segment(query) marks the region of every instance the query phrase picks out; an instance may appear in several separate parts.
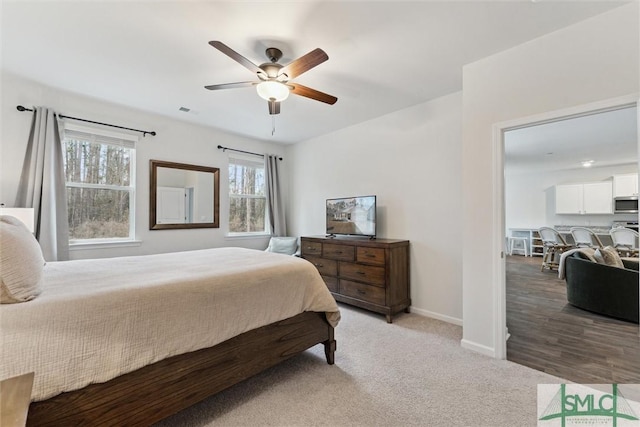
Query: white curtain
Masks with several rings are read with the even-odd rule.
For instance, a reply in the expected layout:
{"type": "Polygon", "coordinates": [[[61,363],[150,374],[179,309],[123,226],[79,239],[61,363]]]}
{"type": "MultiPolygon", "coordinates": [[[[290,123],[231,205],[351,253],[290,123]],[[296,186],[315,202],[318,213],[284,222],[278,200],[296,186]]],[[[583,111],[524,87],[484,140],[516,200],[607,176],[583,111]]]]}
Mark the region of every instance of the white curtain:
{"type": "Polygon", "coordinates": [[[68,260],[68,241],[69,237],[65,180],[63,165],[63,157],[60,132],[57,116],[52,110],[41,107],[34,107],[33,118],[15,206],[34,208],[35,226],[35,236],[39,242],[46,261],[68,260]]]}
{"type": "Polygon", "coordinates": [[[266,192],[268,213],[270,222],[270,231],[272,236],[286,236],[287,231],[281,191],[280,186],[278,161],[280,161],[278,156],[270,155],[265,155],[266,192]]]}

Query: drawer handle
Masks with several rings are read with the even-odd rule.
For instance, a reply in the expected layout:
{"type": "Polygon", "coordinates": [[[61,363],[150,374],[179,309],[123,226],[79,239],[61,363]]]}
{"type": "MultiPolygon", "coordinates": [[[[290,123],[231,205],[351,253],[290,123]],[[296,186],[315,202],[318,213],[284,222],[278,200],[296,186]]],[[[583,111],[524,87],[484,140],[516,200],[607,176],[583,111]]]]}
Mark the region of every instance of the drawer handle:
{"type": "Polygon", "coordinates": [[[315,267],[323,267],[323,264],[317,263],[313,265],[317,266],[315,267]]]}
{"type": "Polygon", "coordinates": [[[366,272],[359,271],[355,272],[360,275],[366,275],[366,272]]]}
{"type": "Polygon", "coordinates": [[[366,257],[373,258],[375,258],[375,255],[374,254],[366,253],[366,257]]]}
{"type": "Polygon", "coordinates": [[[336,254],[341,254],[344,252],[340,251],[335,251],[336,254]]]}
{"type": "Polygon", "coordinates": [[[358,294],[362,295],[366,295],[366,292],[362,290],[358,289],[357,292],[358,294]]]}

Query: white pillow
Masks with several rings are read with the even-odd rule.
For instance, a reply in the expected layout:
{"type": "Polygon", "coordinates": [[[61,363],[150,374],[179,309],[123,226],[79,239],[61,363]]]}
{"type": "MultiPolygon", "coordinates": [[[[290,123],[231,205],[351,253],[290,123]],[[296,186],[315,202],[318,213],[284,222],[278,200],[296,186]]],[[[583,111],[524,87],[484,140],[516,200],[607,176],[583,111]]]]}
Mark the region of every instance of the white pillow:
{"type": "Polygon", "coordinates": [[[297,250],[298,245],[296,237],[272,237],[270,241],[268,251],[282,254],[293,255],[297,250]]]}
{"type": "Polygon", "coordinates": [[[28,301],[39,295],[42,289],[43,268],[45,263],[40,246],[34,236],[21,221],[14,217],[3,215],[0,219],[0,303],[16,303],[28,301]]]}
{"type": "Polygon", "coordinates": [[[594,258],[598,264],[606,264],[603,254],[599,248],[595,250],[594,254],[594,258]]]}

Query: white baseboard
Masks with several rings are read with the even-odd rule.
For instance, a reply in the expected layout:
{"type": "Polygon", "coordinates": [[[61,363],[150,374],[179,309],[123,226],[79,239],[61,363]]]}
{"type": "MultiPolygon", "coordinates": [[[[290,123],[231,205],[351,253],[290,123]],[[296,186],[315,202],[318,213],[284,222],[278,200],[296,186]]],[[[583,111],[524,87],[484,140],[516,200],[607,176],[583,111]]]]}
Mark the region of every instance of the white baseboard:
{"type": "Polygon", "coordinates": [[[468,340],[462,339],[461,341],[461,345],[463,348],[471,350],[493,358],[497,358],[496,357],[495,349],[490,347],[485,346],[468,340]]]}
{"type": "MultiPolygon", "coordinates": [[[[410,312],[423,316],[431,318],[460,326],[463,326],[463,320],[427,310],[417,308],[412,306],[410,312]]],[[[497,358],[494,348],[488,347],[468,340],[462,339],[461,344],[462,347],[479,353],[493,358],[497,358]]]]}
{"type": "Polygon", "coordinates": [[[442,321],[460,326],[463,326],[463,321],[460,319],[438,313],[422,309],[417,308],[412,306],[410,309],[412,313],[442,321]]]}

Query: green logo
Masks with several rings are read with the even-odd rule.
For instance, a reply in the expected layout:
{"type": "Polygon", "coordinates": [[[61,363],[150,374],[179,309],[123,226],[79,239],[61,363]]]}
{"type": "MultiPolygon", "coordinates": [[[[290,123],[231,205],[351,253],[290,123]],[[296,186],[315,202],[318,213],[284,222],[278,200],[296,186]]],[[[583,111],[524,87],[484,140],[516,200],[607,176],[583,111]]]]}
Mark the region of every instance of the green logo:
{"type": "MultiPolygon", "coordinates": [[[[560,388],[555,394],[539,419],[539,421],[546,421],[560,418],[561,427],[565,427],[568,418],[580,417],[580,421],[574,420],[576,424],[603,425],[610,425],[617,427],[619,419],[634,421],[638,421],[639,419],[619,389],[617,384],[612,384],[612,390],[611,394],[588,389],[581,392],[569,393],[565,384],[560,384],[560,388]]],[[[540,387],[550,385],[538,385],[540,387]]]]}

